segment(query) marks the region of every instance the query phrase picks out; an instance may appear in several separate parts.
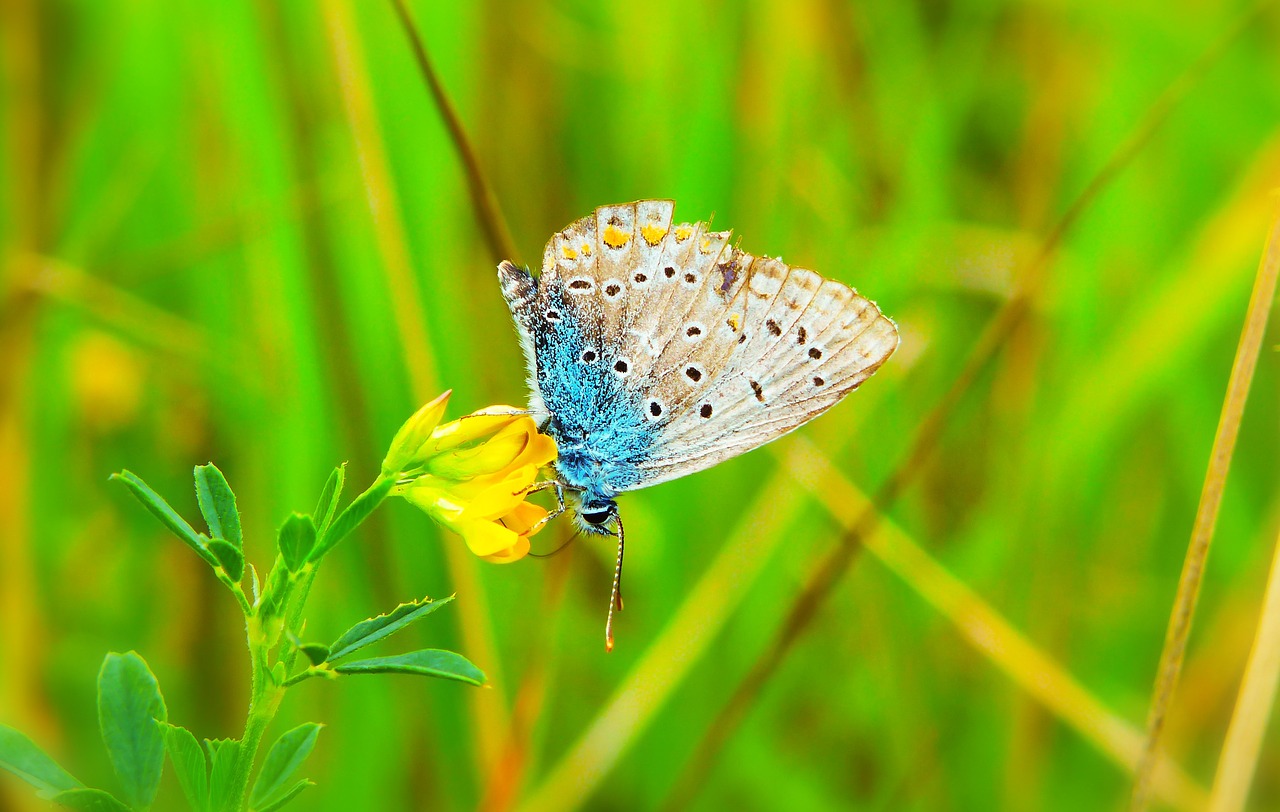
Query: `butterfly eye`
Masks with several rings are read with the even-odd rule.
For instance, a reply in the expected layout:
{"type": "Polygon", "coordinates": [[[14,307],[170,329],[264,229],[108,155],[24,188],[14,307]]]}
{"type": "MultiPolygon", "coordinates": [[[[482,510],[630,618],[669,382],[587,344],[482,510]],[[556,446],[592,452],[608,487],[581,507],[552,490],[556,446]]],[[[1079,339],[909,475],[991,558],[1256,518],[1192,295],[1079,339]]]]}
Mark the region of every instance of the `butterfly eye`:
{"type": "Polygon", "coordinates": [[[613,506],[602,506],[593,505],[591,510],[584,510],[581,514],[582,519],[588,524],[594,526],[599,526],[604,524],[609,521],[613,514],[613,506]]]}

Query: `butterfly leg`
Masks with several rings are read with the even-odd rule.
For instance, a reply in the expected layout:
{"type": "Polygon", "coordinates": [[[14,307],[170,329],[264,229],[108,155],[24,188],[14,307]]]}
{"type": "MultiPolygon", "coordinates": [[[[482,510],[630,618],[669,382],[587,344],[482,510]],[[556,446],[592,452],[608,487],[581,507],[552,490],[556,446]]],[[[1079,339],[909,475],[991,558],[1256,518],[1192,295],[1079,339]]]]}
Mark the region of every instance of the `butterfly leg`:
{"type": "Polygon", "coordinates": [[[623,524],[619,514],[615,516],[617,527],[618,548],[610,600],[606,624],[606,651],[611,651],[614,645],[614,639],[612,629],[614,610],[621,611],[623,607],[621,592],[621,584],[624,550],[624,533],[623,524]]]}
{"type": "Polygon", "coordinates": [[[565,512],[567,508],[564,496],[564,484],[558,480],[553,479],[536,482],[524,491],[525,495],[551,488],[555,496],[557,503],[556,508],[549,512],[547,516],[538,521],[530,530],[528,535],[532,535],[539,531],[551,521],[565,512]]]}

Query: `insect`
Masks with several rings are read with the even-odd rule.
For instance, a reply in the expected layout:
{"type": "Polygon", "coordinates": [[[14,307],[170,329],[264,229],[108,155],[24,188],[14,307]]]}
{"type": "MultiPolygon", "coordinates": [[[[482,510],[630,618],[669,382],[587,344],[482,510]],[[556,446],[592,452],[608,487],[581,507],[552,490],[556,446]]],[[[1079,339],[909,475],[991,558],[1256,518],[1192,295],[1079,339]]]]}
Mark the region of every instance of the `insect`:
{"type": "Polygon", "coordinates": [[[693,473],[772,441],[826,411],[873,374],[893,353],[899,342],[897,327],[874,303],[843,284],[772,258],[754,256],[730,244],[730,231],[712,231],[707,223],[673,223],[673,201],[646,200],[602,207],[552,236],[546,246],[541,273],[537,277],[505,260],[497,269],[502,291],[514,318],[529,369],[530,411],[558,446],[555,516],[564,511],[566,490],[584,530],[618,538],[617,556],[606,626],[606,649],[613,649],[613,609],[620,610],[624,533],[616,496],[693,473]]]}

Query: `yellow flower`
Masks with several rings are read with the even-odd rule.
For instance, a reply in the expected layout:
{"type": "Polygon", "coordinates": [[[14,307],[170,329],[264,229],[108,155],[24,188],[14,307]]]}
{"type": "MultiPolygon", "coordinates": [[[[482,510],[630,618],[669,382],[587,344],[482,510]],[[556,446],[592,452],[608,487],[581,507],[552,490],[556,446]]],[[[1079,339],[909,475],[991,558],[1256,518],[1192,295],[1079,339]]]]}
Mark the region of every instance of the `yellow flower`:
{"type": "Polygon", "coordinates": [[[557,451],[553,439],[538,432],[533,419],[508,406],[493,406],[443,425],[437,425],[449,393],[420,409],[400,430],[384,463],[384,472],[398,477],[395,492],[428,513],[433,519],[462,536],[472,552],[491,561],[506,563],[521,559],[529,550],[529,537],[541,529],[540,523],[548,514],[546,510],[525,500],[541,469],[555,459],[557,451]]]}

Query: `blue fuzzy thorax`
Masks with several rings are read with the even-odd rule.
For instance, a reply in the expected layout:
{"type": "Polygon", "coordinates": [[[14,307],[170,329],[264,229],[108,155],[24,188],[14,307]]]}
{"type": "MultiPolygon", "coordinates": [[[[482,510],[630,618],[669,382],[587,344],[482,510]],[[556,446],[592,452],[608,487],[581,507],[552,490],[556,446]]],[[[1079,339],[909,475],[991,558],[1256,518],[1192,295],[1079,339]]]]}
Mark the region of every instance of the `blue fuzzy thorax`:
{"type": "Polygon", "coordinates": [[[611,500],[619,493],[632,487],[640,478],[637,465],[648,458],[654,438],[652,428],[644,418],[639,393],[626,389],[625,381],[612,370],[617,357],[616,337],[601,337],[600,346],[591,346],[562,295],[548,297],[563,316],[559,322],[542,321],[533,332],[538,387],[551,417],[545,429],[556,441],[559,451],[556,467],[567,485],[582,490],[584,504],[611,500]],[[597,353],[594,362],[586,363],[581,358],[588,349],[597,353]]]}

